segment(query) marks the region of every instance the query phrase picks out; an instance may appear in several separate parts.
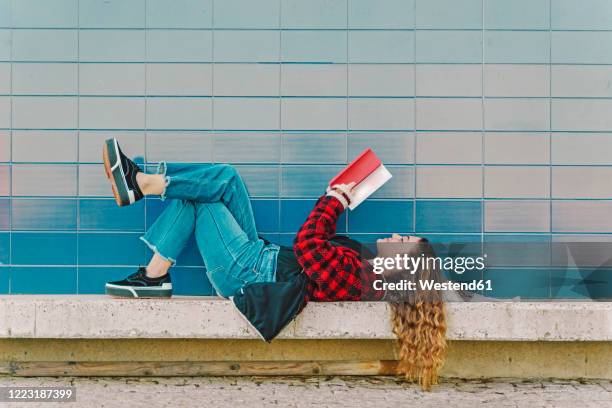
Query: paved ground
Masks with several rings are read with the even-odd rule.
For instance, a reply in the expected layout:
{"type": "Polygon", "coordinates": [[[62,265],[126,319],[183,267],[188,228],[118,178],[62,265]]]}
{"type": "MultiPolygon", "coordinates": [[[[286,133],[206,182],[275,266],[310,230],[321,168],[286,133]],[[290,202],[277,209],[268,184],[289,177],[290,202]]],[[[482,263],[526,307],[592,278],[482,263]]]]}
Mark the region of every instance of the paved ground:
{"type": "Polygon", "coordinates": [[[0,378],[0,386],[75,386],[77,390],[77,402],[73,404],[65,403],[0,403],[2,407],[129,407],[242,407],[246,408],[267,406],[290,407],[439,407],[445,408],[487,406],[499,408],[508,407],[600,408],[612,407],[612,381],[529,381],[512,379],[489,381],[474,381],[454,380],[446,381],[429,393],[422,393],[417,387],[386,377],[348,377],[272,378],[266,377],[146,378],[122,379],[100,378],[0,378]]]}

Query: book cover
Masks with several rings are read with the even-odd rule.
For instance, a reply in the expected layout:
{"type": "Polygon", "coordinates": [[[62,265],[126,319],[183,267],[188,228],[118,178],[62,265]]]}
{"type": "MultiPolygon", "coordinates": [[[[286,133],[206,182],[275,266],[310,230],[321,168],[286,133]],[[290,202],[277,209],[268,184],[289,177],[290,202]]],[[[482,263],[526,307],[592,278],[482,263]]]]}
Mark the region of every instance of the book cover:
{"type": "Polygon", "coordinates": [[[353,210],[388,181],[392,178],[391,174],[382,163],[371,148],[367,148],[330,181],[329,185],[332,186],[336,184],[348,184],[352,182],[356,184],[352,192],[353,196],[349,209],[353,210]]]}

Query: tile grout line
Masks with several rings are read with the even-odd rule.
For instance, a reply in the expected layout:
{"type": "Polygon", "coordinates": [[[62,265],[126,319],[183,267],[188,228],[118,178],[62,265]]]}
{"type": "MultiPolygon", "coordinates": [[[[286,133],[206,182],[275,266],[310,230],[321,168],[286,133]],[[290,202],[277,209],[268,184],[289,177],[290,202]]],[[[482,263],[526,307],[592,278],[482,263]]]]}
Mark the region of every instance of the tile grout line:
{"type": "Polygon", "coordinates": [[[285,136],[283,130],[282,112],[283,104],[282,77],[283,73],[282,54],[282,4],[282,0],[278,0],[278,30],[279,34],[278,51],[278,78],[279,112],[278,120],[279,126],[279,143],[280,147],[279,158],[280,162],[277,171],[278,193],[277,191],[278,209],[278,220],[277,233],[280,241],[282,229],[282,220],[283,202],[282,198],[283,184],[283,180],[284,158],[283,149],[285,141],[285,136]]]}
{"type": "Polygon", "coordinates": [[[10,113],[9,153],[9,266],[8,271],[9,271],[7,292],[12,294],[13,286],[13,223],[13,144],[13,84],[14,80],[13,75],[13,65],[14,43],[13,37],[14,33],[12,26],[13,13],[12,12],[12,1],[9,6],[11,15],[10,19],[11,23],[10,34],[10,95],[10,103],[9,107],[10,113]]]}
{"type": "Polygon", "coordinates": [[[77,181],[76,190],[76,293],[79,294],[79,281],[80,267],[79,269],[80,259],[79,255],[80,249],[80,202],[80,150],[80,78],[80,32],[81,34],[80,25],[80,1],[77,1],[77,119],[77,129],[76,134],[77,154],[76,177],[77,181]]]}
{"type": "MultiPolygon", "coordinates": [[[[486,130],[485,121],[485,71],[485,38],[486,34],[485,25],[485,1],[481,1],[481,82],[481,124],[482,128],[481,133],[481,203],[480,207],[481,215],[481,241],[480,245],[481,253],[485,255],[485,202],[485,191],[486,187],[485,180],[485,153],[486,147],[485,128],[486,130]]],[[[485,271],[484,269],[480,271],[480,278],[484,280],[485,271]]]]}

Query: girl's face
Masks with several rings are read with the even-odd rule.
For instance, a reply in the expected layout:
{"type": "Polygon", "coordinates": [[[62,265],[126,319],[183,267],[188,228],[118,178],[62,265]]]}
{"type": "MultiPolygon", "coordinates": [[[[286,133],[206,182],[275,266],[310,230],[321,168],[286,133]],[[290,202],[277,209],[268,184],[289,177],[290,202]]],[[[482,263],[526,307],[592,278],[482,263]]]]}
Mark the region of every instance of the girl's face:
{"type": "Polygon", "coordinates": [[[423,238],[415,236],[403,236],[395,233],[390,237],[379,239],[378,238],[377,243],[398,243],[402,242],[409,243],[415,243],[423,241],[423,238]]]}

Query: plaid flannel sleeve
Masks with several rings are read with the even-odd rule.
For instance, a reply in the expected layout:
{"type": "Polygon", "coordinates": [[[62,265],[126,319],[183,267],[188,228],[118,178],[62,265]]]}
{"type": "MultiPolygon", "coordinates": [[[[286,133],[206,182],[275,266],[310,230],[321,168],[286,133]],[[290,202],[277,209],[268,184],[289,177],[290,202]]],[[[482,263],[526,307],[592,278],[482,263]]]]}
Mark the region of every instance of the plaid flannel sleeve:
{"type": "Polygon", "coordinates": [[[328,240],[335,234],[337,220],[344,210],[343,206],[336,197],[322,196],[317,202],[313,210],[298,232],[294,241],[294,252],[299,263],[309,277],[314,287],[311,294],[312,300],[323,301],[352,300],[360,300],[361,292],[361,283],[359,274],[362,264],[357,253],[351,249],[332,245],[328,240]]]}

